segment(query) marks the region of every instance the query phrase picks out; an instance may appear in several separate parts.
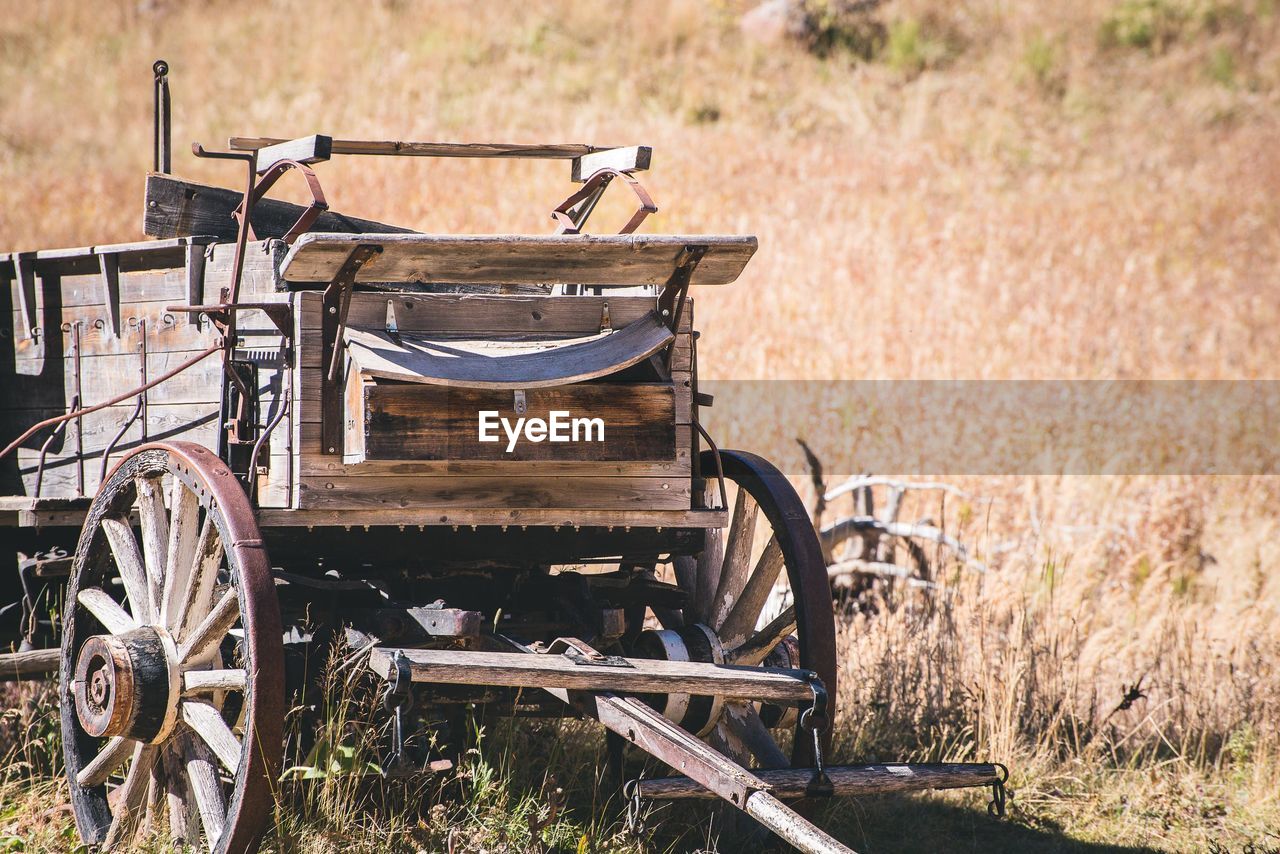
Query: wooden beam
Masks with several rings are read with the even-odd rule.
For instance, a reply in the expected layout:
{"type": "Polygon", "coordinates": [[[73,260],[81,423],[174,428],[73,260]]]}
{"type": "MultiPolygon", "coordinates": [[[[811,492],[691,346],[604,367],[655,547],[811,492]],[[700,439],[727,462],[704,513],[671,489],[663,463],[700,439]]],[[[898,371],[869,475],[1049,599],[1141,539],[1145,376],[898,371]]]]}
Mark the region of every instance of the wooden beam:
{"type": "Polygon", "coordinates": [[[609,168],[622,172],[645,171],[651,166],[652,149],[648,146],[631,146],[594,152],[574,159],[572,164],[571,179],[576,182],[583,182],[600,169],[609,168]]]}
{"type": "MultiPolygon", "coordinates": [[[[331,140],[331,154],[452,157],[457,158],[517,158],[540,159],[573,159],[599,151],[612,150],[612,146],[603,147],[579,144],[520,144],[420,142],[368,140],[331,140]]],[[[261,137],[231,137],[228,146],[234,150],[258,150],[285,142],[284,138],[261,137]]]]}
{"type": "Polygon", "coordinates": [[[57,673],[59,666],[60,649],[45,649],[22,652],[0,654],[0,681],[10,681],[42,679],[57,673]]]}
{"type": "Polygon", "coordinates": [[[309,164],[329,160],[331,155],[332,137],[317,134],[271,145],[257,150],[255,166],[257,173],[263,174],[280,161],[288,160],[303,164],[309,164]]]}
{"type": "Polygon", "coordinates": [[[735,282],[757,249],[756,237],[739,235],[518,235],[514,234],[462,235],[391,234],[373,238],[367,235],[311,233],[299,236],[282,265],[282,277],[293,283],[330,283],[357,245],[378,245],[382,251],[358,271],[356,283],[414,282],[455,284],[536,285],[581,284],[604,287],[666,286],[681,255],[690,246],[706,247],[705,254],[691,275],[690,285],[721,285],[735,282]]]}
{"type": "MultiPolygon", "coordinates": [[[[825,770],[832,783],[837,796],[858,796],[930,789],[947,789],[986,786],[994,784],[1000,776],[997,766],[987,763],[941,763],[937,764],[910,764],[826,766],[825,770]]],[[[653,799],[712,799],[717,795],[687,776],[639,780],[639,797],[653,799]]],[[[770,787],[773,794],[782,799],[803,797],[812,774],[812,769],[753,770],[756,776],[770,787]]]]}
{"type": "MultiPolygon", "coordinates": [[[[237,225],[232,213],[244,198],[241,193],[223,188],[177,179],[169,175],[152,174],[147,177],[144,232],[152,237],[167,238],[195,235],[206,235],[221,241],[231,241],[237,238],[237,225]]],[[[306,209],[301,206],[269,198],[260,200],[254,207],[251,221],[258,240],[283,237],[306,209]]],[[[374,233],[413,234],[413,229],[352,217],[330,210],[321,213],[313,225],[313,231],[351,234],[374,233]]]]}
{"type": "Polygon", "coordinates": [[[456,650],[401,650],[374,648],[369,666],[388,679],[394,670],[393,657],[399,651],[408,661],[413,681],[429,683],[560,689],[633,694],[656,693],[681,693],[724,696],[795,703],[811,702],[813,694],[809,683],[795,671],[773,668],[750,667],[744,668],[698,663],[639,659],[627,659],[628,666],[580,663],[560,654],[491,653],[456,650]]]}
{"type": "MultiPolygon", "coordinates": [[[[720,510],[641,510],[507,509],[468,508],[443,510],[426,508],[386,509],[372,510],[349,506],[339,510],[323,509],[263,509],[259,511],[259,524],[264,527],[313,527],[317,526],[362,527],[410,525],[423,526],[492,526],[587,527],[714,528],[728,526],[728,513],[720,510]]],[[[66,514],[78,527],[85,511],[76,511],[74,516],[66,514]]],[[[30,521],[33,525],[42,518],[32,512],[30,521]]]]}

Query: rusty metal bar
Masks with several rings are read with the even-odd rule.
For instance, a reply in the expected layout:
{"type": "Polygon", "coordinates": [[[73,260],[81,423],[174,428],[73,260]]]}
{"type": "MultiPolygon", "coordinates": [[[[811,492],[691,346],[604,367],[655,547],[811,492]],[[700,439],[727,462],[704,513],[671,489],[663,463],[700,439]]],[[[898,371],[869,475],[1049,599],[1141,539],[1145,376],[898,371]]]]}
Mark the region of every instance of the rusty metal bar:
{"type": "Polygon", "coordinates": [[[153,138],[154,152],[153,171],[167,174],[171,172],[171,106],[169,85],[167,78],[169,67],[167,62],[161,59],[153,63],[154,85],[154,125],[153,138]]]}

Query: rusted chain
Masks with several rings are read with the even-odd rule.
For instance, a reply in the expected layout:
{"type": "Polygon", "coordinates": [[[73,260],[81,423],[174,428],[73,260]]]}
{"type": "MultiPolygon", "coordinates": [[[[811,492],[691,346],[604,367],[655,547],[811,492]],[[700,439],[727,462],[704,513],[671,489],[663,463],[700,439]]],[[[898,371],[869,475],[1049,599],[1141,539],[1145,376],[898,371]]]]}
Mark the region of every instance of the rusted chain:
{"type": "Polygon", "coordinates": [[[223,345],[219,343],[212,346],[175,368],[141,386],[98,404],[69,412],[63,415],[44,420],[34,425],[7,446],[0,453],[0,458],[4,458],[19,447],[25,441],[44,428],[103,409],[124,401],[160,384],[194,365],[210,355],[223,349],[223,345]]]}

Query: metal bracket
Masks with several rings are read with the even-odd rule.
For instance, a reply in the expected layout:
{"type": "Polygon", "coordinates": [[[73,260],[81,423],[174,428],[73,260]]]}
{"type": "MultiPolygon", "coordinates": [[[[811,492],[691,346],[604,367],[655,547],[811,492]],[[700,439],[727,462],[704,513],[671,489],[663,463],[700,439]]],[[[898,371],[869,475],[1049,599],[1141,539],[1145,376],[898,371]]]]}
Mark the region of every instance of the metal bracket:
{"type": "MultiPolygon", "coordinates": [[[[676,259],[675,268],[657,299],[656,308],[661,320],[666,323],[674,335],[678,336],[680,323],[692,275],[710,247],[706,245],[686,245],[676,259]]],[[[676,341],[673,340],[667,349],[665,361],[666,370],[669,374],[673,363],[676,341]]]]}
{"type": "Polygon", "coordinates": [[[634,665],[621,656],[609,655],[598,652],[577,639],[569,638],[557,638],[547,649],[544,654],[560,654],[577,665],[602,666],[634,669],[634,665]]]}
{"type": "Polygon", "coordinates": [[[11,257],[18,283],[18,294],[23,337],[32,340],[37,339],[40,320],[37,310],[34,259],[32,254],[16,253],[11,257]]]}
{"type": "Polygon", "coordinates": [[[362,244],[355,247],[322,294],[322,339],[321,354],[328,361],[323,363],[321,398],[321,451],[326,454],[339,454],[343,453],[344,435],[342,382],[338,372],[344,347],[343,340],[351,296],[357,274],[368,261],[382,251],[382,247],[375,244],[362,244]]]}
{"type": "Polygon", "coordinates": [[[1007,767],[999,763],[994,763],[1000,775],[992,785],[992,798],[987,807],[988,814],[994,818],[1005,818],[1007,814],[1006,805],[1006,800],[1012,798],[1012,794],[1006,787],[1009,774],[1007,767]]]}
{"type": "Polygon", "coordinates": [[[834,793],[834,785],[824,769],[822,743],[822,734],[830,725],[828,709],[828,695],[824,685],[816,673],[806,671],[806,677],[813,695],[812,706],[801,713],[799,720],[800,726],[811,733],[813,740],[814,770],[806,786],[806,795],[810,797],[831,797],[834,793]]]}
{"type": "Polygon", "coordinates": [[[515,413],[520,416],[524,416],[527,412],[527,401],[526,392],[522,389],[516,389],[514,392],[514,399],[513,404],[515,413]]]}
{"type": "Polygon", "coordinates": [[[603,192],[615,177],[620,178],[633,190],[639,202],[637,209],[618,233],[623,234],[633,233],[648,216],[657,211],[657,206],[645,188],[631,175],[613,168],[602,168],[589,177],[581,187],[552,210],[552,218],[558,223],[557,233],[571,235],[577,235],[603,192]],[[583,208],[577,208],[581,203],[583,208]]]}
{"type": "Polygon", "coordinates": [[[613,331],[611,323],[609,303],[606,301],[602,303],[599,333],[610,333],[613,331]]]}
{"type": "Polygon", "coordinates": [[[121,335],[121,316],[119,269],[119,260],[117,255],[113,254],[98,254],[99,267],[102,284],[102,297],[106,310],[112,333],[118,339],[121,335]]]}
{"type": "Polygon", "coordinates": [[[304,178],[313,201],[295,223],[282,238],[287,245],[292,245],[297,237],[309,230],[321,213],[329,209],[317,175],[309,166],[294,160],[278,160],[263,174],[252,191],[233,214],[252,237],[253,232],[249,217],[245,212],[246,202],[249,211],[265,195],[284,173],[290,169],[297,169],[304,178]]]}
{"type": "Polygon", "coordinates": [[[394,300],[388,299],[386,305],[385,331],[398,345],[399,341],[399,331],[394,306],[394,300]]]}

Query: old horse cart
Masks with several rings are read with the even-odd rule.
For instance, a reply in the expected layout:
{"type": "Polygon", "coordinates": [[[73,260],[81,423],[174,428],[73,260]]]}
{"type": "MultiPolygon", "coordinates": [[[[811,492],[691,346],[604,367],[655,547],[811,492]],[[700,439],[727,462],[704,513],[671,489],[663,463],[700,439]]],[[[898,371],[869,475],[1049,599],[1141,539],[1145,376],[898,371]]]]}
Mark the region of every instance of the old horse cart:
{"type": "Polygon", "coordinates": [[[343,635],[368,649],[367,665],[387,682],[388,708],[502,702],[515,712],[585,716],[666,764],[676,776],[631,781],[628,798],[721,797],[805,851],[847,850],[786,804],[798,798],[937,787],[993,786],[1001,801],[1002,770],[993,764],[822,766],[822,749],[830,743],[837,675],[834,620],[827,575],[811,522],[788,480],[758,456],[717,448],[701,425],[691,290],[733,283],[757,248],[754,237],[634,234],[653,204],[633,174],[648,167],[649,149],[233,138],[228,152],[194,151],[244,171],[243,191],[180,181],[168,172],[167,89],[159,71],[156,170],[146,178],[145,242],[0,255],[9,318],[0,355],[0,413],[7,441],[0,472],[0,540],[19,562],[0,578],[4,615],[0,677],[58,672],[66,770],[80,836],[106,849],[127,848],[141,827],[216,852],[252,850],[269,825],[281,764],[288,650],[343,635]],[[581,188],[554,210],[554,235],[434,236],[330,211],[312,166],[342,155],[566,158],[581,188]],[[585,220],[610,184],[634,190],[639,206],[623,234],[585,235],[585,220]],[[279,177],[299,172],[313,200],[300,207],[264,197],[279,177]]]}

